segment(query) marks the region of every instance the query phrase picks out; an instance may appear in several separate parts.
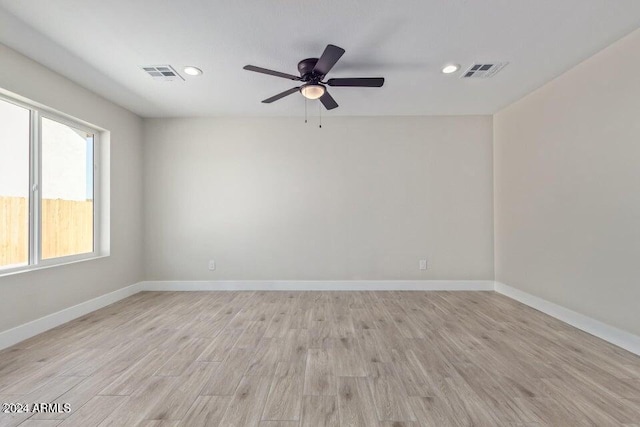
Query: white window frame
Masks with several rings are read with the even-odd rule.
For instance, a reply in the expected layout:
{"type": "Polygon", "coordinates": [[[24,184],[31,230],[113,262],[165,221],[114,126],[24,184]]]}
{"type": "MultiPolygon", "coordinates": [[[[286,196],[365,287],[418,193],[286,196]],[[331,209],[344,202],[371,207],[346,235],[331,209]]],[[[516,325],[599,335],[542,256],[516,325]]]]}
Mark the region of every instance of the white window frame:
{"type": "Polygon", "coordinates": [[[0,92],[0,100],[4,101],[29,110],[30,114],[30,125],[29,148],[30,153],[29,166],[29,222],[28,226],[29,238],[28,264],[12,267],[0,267],[0,276],[43,268],[67,264],[85,260],[97,258],[107,255],[101,252],[101,196],[100,192],[101,186],[100,160],[101,148],[100,140],[105,131],[80,120],[39,105],[4,94],[0,92]],[[42,135],[41,128],[42,118],[46,118],[74,128],[93,135],[93,251],[85,253],[46,259],[42,259],[41,207],[42,207],[41,185],[42,171],[42,135]]]}

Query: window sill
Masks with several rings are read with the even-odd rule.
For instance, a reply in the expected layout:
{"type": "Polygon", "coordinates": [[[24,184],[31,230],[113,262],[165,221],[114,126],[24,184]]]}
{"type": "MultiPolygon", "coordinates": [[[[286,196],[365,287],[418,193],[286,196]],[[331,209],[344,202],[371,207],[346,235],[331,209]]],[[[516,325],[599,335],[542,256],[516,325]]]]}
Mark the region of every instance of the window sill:
{"type": "Polygon", "coordinates": [[[89,261],[105,258],[109,257],[109,254],[101,254],[99,255],[90,255],[85,257],[72,259],[43,265],[39,265],[23,266],[5,270],[6,271],[0,270],[0,278],[20,274],[41,270],[74,264],[89,261]]]}

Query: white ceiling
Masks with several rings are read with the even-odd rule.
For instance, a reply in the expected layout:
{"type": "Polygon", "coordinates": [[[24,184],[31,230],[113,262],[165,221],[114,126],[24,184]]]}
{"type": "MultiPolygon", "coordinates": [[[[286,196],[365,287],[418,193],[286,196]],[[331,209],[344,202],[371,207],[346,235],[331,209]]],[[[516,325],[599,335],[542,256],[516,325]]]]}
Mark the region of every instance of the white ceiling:
{"type": "Polygon", "coordinates": [[[640,0],[317,0],[169,0],[0,0],[0,41],[132,111],[146,117],[241,115],[248,116],[297,115],[304,114],[304,98],[297,93],[270,105],[259,101],[294,86],[296,82],[241,70],[244,65],[251,64],[293,74],[300,59],[319,56],[328,42],[344,48],[347,52],[328,76],[333,77],[385,76],[384,88],[331,88],[331,93],[341,106],[325,115],[388,115],[491,114],[528,93],[640,26],[640,0]],[[507,61],[511,63],[492,79],[463,80],[457,75],[442,75],[439,68],[448,61],[467,66],[476,61],[507,61]],[[157,82],[143,72],[139,66],[170,64],[180,71],[184,65],[196,65],[204,70],[204,75],[181,82],[157,82]]]}

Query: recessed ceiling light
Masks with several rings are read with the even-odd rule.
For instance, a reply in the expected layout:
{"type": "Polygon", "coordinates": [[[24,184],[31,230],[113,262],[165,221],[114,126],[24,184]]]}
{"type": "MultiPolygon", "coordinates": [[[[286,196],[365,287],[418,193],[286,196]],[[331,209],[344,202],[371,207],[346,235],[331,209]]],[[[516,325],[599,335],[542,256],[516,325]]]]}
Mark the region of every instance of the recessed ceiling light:
{"type": "Polygon", "coordinates": [[[449,74],[454,73],[459,70],[460,66],[456,64],[446,64],[442,69],[442,73],[449,74]]]}
{"type": "Polygon", "coordinates": [[[184,68],[184,72],[189,75],[192,76],[197,76],[203,74],[202,70],[196,67],[192,66],[185,66],[184,68]]]}

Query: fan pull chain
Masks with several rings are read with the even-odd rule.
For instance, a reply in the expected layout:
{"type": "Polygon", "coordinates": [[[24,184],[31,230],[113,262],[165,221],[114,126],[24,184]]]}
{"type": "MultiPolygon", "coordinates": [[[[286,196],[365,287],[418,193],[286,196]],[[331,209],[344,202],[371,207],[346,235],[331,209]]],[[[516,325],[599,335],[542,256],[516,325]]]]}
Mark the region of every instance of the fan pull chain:
{"type": "Polygon", "coordinates": [[[322,128],[322,109],[320,104],[322,103],[318,102],[319,110],[319,128],[322,128]]]}
{"type": "Polygon", "coordinates": [[[305,96],[305,123],[307,123],[307,99],[305,96]]]}

